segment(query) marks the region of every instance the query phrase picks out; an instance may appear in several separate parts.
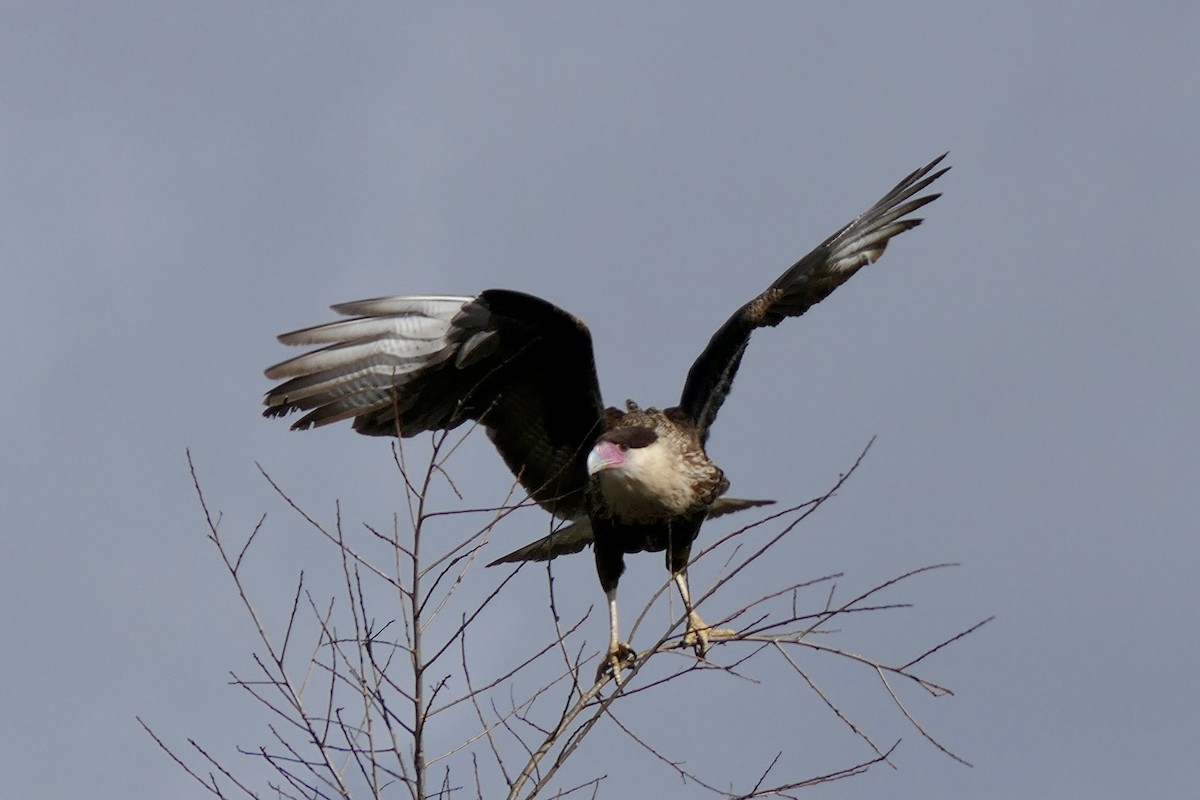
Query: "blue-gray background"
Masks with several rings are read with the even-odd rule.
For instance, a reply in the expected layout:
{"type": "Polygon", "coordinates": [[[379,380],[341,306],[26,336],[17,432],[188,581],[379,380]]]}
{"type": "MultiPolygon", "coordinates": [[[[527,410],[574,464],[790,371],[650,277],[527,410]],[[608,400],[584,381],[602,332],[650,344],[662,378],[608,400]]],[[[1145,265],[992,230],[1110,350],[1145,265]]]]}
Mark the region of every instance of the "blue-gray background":
{"type": "MultiPolygon", "coordinates": [[[[902,727],[898,766],[825,790],[829,796],[1111,797],[1187,795],[1200,746],[1197,541],[1200,278],[1196,269],[1200,123],[1195,3],[811,3],[445,4],[265,2],[10,2],[0,3],[0,356],[4,380],[0,507],[3,511],[2,795],[13,797],[202,797],[134,723],[140,713],[176,744],[193,735],[221,754],[260,741],[261,717],[225,678],[247,665],[252,633],[206,540],[183,456],[187,446],[231,532],[248,530],[261,511],[289,519],[255,470],[256,460],[325,516],[337,497],[361,519],[382,519],[400,503],[386,445],[339,428],[301,436],[259,417],[263,367],[285,355],[274,334],[325,319],[327,303],[391,293],[472,293],[494,285],[536,291],[589,321],[606,400],[669,404],[700,345],[727,314],[908,171],[948,148],[954,167],[922,226],[810,315],[757,336],[709,447],[742,495],[802,500],[824,490],[873,433],[880,436],[860,474],[811,524],[769,581],[846,570],[860,585],[916,565],[954,559],[964,566],[920,583],[919,605],[884,632],[922,646],[994,612],[999,620],[930,665],[959,697],[922,708],[922,720],[976,768],[955,765],[902,727]]],[[[658,738],[669,755],[752,773],[782,749],[801,775],[834,769],[865,753],[811,702],[789,726],[749,709],[711,715],[719,751],[658,738]]],[[[613,744],[611,764],[597,752],[591,771],[611,775],[607,793],[692,793],[658,763],[613,744]]],[[[326,546],[281,528],[259,550],[258,587],[287,595],[299,565],[330,556],[326,546]]],[[[481,437],[461,468],[483,505],[503,492],[509,477],[481,437]]],[[[576,613],[601,598],[587,557],[561,567],[563,599],[576,613]]],[[[516,590],[512,626],[544,600],[545,580],[532,573],[516,590]]],[[[662,579],[657,557],[635,567],[624,594],[635,598],[662,579]]],[[[879,697],[854,706],[870,722],[895,717],[879,697]]],[[[799,693],[796,682],[758,690],[799,693]]]]}

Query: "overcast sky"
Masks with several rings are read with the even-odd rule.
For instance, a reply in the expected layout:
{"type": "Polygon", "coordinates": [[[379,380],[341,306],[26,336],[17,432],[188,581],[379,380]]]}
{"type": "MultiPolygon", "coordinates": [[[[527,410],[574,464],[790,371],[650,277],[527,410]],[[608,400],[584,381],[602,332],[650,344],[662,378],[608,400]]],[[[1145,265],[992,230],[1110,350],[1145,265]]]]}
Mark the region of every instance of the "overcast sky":
{"type": "MultiPolygon", "coordinates": [[[[4,515],[1,791],[6,797],[205,797],[135,724],[139,713],[175,744],[194,736],[223,754],[264,741],[265,717],[225,681],[248,665],[252,631],[206,537],[183,455],[190,447],[210,501],[232,531],[247,531],[264,511],[277,522],[254,555],[258,588],[286,596],[298,570],[331,558],[258,476],[255,461],[327,519],[338,499],[354,523],[385,520],[402,505],[386,441],[355,436],[346,425],[301,435],[259,416],[265,366],[288,355],[275,334],[328,319],[328,304],[384,294],[526,289],[569,309],[590,323],[605,400],[670,405],[692,360],[728,313],[908,172],[948,149],[953,166],[923,224],[811,313],[756,336],[709,446],[739,495],[802,501],[825,490],[873,435],[879,436],[863,468],[760,578],[778,585],[840,569],[859,588],[921,564],[957,560],[960,569],[926,578],[906,596],[919,606],[880,627],[880,645],[912,653],[992,613],[998,620],[933,661],[929,676],[956,688],[957,698],[921,706],[922,721],[975,768],[958,766],[901,725],[871,682],[829,671],[831,686],[883,732],[905,737],[891,768],[819,791],[830,797],[1181,797],[1193,791],[1200,732],[1197,499],[1200,494],[1200,273],[1196,268],[1200,207],[1197,3],[609,3],[7,2],[0,27],[0,364],[5,380],[0,495],[4,515]]],[[[810,698],[782,719],[754,709],[786,703],[802,690],[770,675],[732,709],[712,713],[709,762],[763,766],[781,749],[802,776],[830,770],[868,754],[810,698]]],[[[603,796],[700,796],[643,754],[614,744],[587,765],[611,776],[603,796]]],[[[498,501],[511,478],[480,435],[459,473],[477,506],[498,501]]],[[[509,590],[512,631],[545,636],[545,574],[527,573],[509,590]]],[[[577,614],[603,599],[588,556],[561,565],[563,604],[577,614]]],[[[634,604],[663,580],[658,556],[636,558],[621,591],[634,604]]],[[[698,755],[663,732],[656,741],[677,758],[698,755]]],[[[694,690],[723,693],[731,680],[713,676],[694,690]]],[[[488,546],[495,556],[522,542],[519,533],[488,546]]],[[[593,616],[591,642],[603,641],[604,617],[593,616]]]]}

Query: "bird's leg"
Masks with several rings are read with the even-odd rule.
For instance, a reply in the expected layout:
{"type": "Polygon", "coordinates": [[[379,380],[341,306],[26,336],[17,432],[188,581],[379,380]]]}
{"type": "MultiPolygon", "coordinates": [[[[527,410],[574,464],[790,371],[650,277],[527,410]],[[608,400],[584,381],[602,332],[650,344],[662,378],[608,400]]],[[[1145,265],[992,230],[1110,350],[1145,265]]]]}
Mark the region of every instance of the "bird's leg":
{"type": "Polygon", "coordinates": [[[710,640],[728,638],[734,636],[736,632],[730,629],[712,628],[707,625],[694,609],[691,602],[690,593],[686,575],[686,569],[672,574],[688,614],[687,629],[684,639],[684,644],[693,648],[696,656],[701,659],[705,658],[710,645],[710,640]]]}
{"type": "Polygon", "coordinates": [[[690,520],[690,528],[686,525],[677,530],[672,527],[669,531],[669,542],[666,551],[666,565],[679,592],[687,613],[687,631],[684,638],[685,645],[692,647],[697,657],[703,659],[708,652],[710,640],[717,638],[727,638],[736,634],[732,630],[710,628],[695,611],[691,599],[687,578],[687,566],[690,559],[691,545],[702,521],[701,517],[690,520]]]}
{"type": "Polygon", "coordinates": [[[606,674],[611,673],[620,685],[622,667],[636,659],[636,654],[629,645],[620,641],[619,634],[616,595],[620,577],[624,570],[623,554],[618,541],[605,518],[599,517],[593,521],[595,536],[593,548],[599,580],[607,599],[610,625],[610,637],[608,649],[597,670],[597,683],[603,681],[606,674]]]}
{"type": "Polygon", "coordinates": [[[607,673],[611,672],[619,686],[621,682],[621,670],[626,663],[632,663],[636,658],[636,653],[628,644],[620,641],[619,634],[616,595],[616,586],[606,590],[610,623],[610,640],[608,650],[597,670],[597,682],[601,681],[607,673]]]}

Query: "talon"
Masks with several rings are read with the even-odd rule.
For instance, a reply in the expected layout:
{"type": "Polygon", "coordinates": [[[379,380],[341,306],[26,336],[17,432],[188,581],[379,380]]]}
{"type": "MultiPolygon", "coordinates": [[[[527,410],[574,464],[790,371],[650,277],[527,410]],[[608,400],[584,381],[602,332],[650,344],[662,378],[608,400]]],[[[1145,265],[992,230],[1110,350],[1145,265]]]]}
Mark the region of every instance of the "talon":
{"type": "Polygon", "coordinates": [[[693,648],[696,657],[702,660],[706,658],[707,653],[710,649],[711,641],[731,638],[737,634],[734,630],[723,628],[713,628],[706,625],[698,615],[693,611],[688,620],[688,629],[683,639],[684,645],[693,648]]]}
{"type": "Polygon", "coordinates": [[[607,675],[612,674],[617,684],[621,685],[621,671],[625,665],[633,663],[637,657],[636,653],[627,643],[619,642],[614,646],[610,648],[608,653],[603,657],[597,669],[596,678],[597,682],[603,681],[607,675]]]}
{"type": "Polygon", "coordinates": [[[707,630],[702,628],[694,628],[690,626],[683,639],[685,646],[692,648],[697,658],[704,660],[710,647],[707,630]]]}

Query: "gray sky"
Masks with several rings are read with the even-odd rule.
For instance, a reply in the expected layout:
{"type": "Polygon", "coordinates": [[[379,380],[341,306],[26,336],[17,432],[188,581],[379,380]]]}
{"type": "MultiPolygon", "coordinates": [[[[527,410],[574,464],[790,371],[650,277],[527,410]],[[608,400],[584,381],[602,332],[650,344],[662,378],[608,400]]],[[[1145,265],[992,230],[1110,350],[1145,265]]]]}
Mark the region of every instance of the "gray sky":
{"type": "MultiPolygon", "coordinates": [[[[534,291],[588,320],[607,402],[672,403],[690,362],[727,314],[908,172],[948,148],[953,167],[923,225],[809,315],[757,335],[709,447],[739,494],[800,501],[824,491],[873,434],[880,437],[861,471],[762,578],[781,582],[843,569],[856,587],[937,560],[964,565],[913,586],[918,608],[879,626],[880,643],[913,652],[994,612],[998,621],[938,659],[929,676],[955,687],[958,697],[921,708],[923,721],[976,768],[953,764],[896,722],[870,683],[831,671],[827,680],[888,736],[903,736],[897,766],[824,790],[825,796],[1171,797],[1191,790],[1200,726],[1197,626],[1200,279],[1194,265],[1200,208],[1195,3],[1115,4],[809,3],[571,4],[56,3],[8,1],[0,28],[0,326],[5,391],[0,486],[7,549],[0,570],[4,621],[3,795],[15,797],[203,797],[134,723],[140,713],[177,744],[192,735],[221,752],[261,741],[262,716],[225,680],[249,663],[250,629],[205,537],[183,455],[191,447],[211,502],[235,532],[267,512],[280,522],[256,552],[259,587],[287,592],[298,568],[330,558],[262,482],[255,461],[325,516],[339,498],[355,520],[384,520],[401,505],[386,443],[352,435],[347,426],[301,435],[259,417],[264,367],[285,356],[274,334],[327,319],[328,303],[394,293],[471,293],[494,286],[534,291]]],[[[842,766],[865,754],[819,707],[801,698],[789,720],[766,710],[797,686],[768,679],[729,710],[713,699],[720,761],[763,766],[781,748],[804,775],[842,766]]],[[[608,794],[655,787],[670,797],[679,780],[611,737],[608,794]]],[[[509,476],[480,436],[460,475],[478,505],[496,501],[509,476]]],[[[602,599],[588,557],[562,565],[564,601],[578,613],[602,599]]],[[[519,575],[509,624],[544,625],[545,575],[519,575]]],[[[632,604],[661,581],[661,561],[643,556],[621,586],[632,604]]],[[[659,739],[674,756],[697,757],[667,731],[659,739]]],[[[717,676],[695,688],[725,691],[717,676]]]]}

